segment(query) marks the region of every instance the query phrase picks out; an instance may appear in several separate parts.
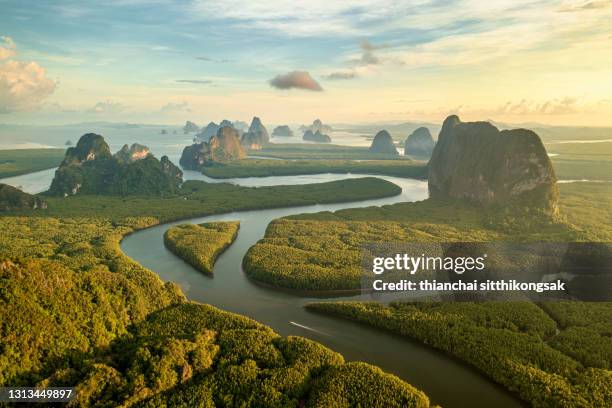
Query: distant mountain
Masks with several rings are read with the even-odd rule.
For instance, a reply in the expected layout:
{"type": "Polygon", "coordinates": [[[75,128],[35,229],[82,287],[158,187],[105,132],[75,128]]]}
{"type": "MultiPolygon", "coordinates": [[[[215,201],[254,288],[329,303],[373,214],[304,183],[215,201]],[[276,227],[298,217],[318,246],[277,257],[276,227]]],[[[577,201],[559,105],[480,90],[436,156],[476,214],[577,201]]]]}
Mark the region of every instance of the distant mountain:
{"type": "Polygon", "coordinates": [[[331,143],[332,139],[327,135],[322,133],[318,129],[317,131],[313,133],[313,131],[309,129],[305,131],[302,139],[305,141],[308,141],[320,143],[331,143]]]}
{"type": "Polygon", "coordinates": [[[319,119],[315,119],[312,124],[308,126],[304,125],[300,126],[300,131],[305,132],[309,130],[312,131],[313,134],[317,132],[317,131],[321,133],[329,133],[333,131],[333,128],[329,125],[321,123],[323,122],[319,119]]]}
{"type": "Polygon", "coordinates": [[[199,131],[199,127],[193,122],[189,121],[186,121],[186,122],[182,129],[183,129],[184,134],[193,133],[193,132],[197,132],[199,131]]]}
{"type": "Polygon", "coordinates": [[[241,142],[244,147],[248,149],[259,150],[265,145],[269,143],[270,139],[268,132],[266,128],[262,123],[259,117],[253,117],[252,121],[248,130],[243,136],[242,134],[241,142]]]}
{"type": "Polygon", "coordinates": [[[214,136],[217,132],[219,130],[220,126],[214,122],[209,122],[205,127],[201,128],[201,130],[195,135],[195,139],[199,141],[203,141],[208,142],[212,136],[214,136]]]}
{"type": "Polygon", "coordinates": [[[434,145],[435,143],[429,129],[425,127],[419,127],[409,135],[404,144],[404,154],[421,158],[425,158],[429,159],[433,151],[434,145]]]}
{"type": "Polygon", "coordinates": [[[146,146],[134,144],[128,149],[126,144],[117,154],[112,155],[108,145],[101,135],[90,133],[82,136],[75,147],[70,147],[67,151],[64,160],[57,170],[49,191],[53,195],[65,196],[79,194],[136,195],[159,195],[176,193],[182,181],[182,173],[165,155],[159,161],[151,154],[146,146]]]}
{"type": "Polygon", "coordinates": [[[211,137],[209,142],[205,142],[195,143],[184,148],[179,162],[182,167],[187,170],[200,170],[205,166],[215,162],[224,162],[246,158],[246,154],[242,146],[237,130],[230,126],[224,126],[217,131],[217,134],[211,137]]]}
{"type": "Polygon", "coordinates": [[[396,148],[393,140],[390,135],[388,131],[384,130],[380,130],[375,136],[369,149],[370,152],[375,153],[380,153],[394,155],[400,155],[396,148]]]}
{"type": "Polygon", "coordinates": [[[274,128],[273,133],[272,131],[272,136],[281,137],[291,137],[293,136],[293,132],[289,126],[285,125],[281,125],[274,128]]]}

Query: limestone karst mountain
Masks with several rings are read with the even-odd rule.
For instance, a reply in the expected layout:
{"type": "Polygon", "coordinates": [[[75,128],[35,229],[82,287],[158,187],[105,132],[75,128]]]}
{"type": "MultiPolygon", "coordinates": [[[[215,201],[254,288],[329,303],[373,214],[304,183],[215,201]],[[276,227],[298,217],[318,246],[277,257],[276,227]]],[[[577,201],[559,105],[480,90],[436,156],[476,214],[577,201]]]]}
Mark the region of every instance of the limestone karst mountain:
{"type": "Polygon", "coordinates": [[[404,148],[404,154],[420,158],[427,158],[431,157],[435,143],[429,129],[425,127],[419,127],[410,134],[405,141],[404,148]]]}
{"type": "Polygon", "coordinates": [[[150,149],[146,146],[137,143],[133,143],[130,148],[126,143],[114,156],[118,159],[123,162],[131,162],[142,159],[146,157],[150,154],[150,149]]]}
{"type": "Polygon", "coordinates": [[[19,189],[9,185],[0,183],[0,213],[4,212],[25,210],[32,209],[43,209],[47,208],[47,204],[38,196],[29,194],[24,192],[19,189]]]}
{"type": "Polygon", "coordinates": [[[557,212],[558,189],[556,183],[556,177],[552,164],[538,135],[532,131],[524,129],[517,129],[500,131],[488,122],[463,122],[453,114],[445,120],[429,163],[428,181],[430,196],[434,198],[461,198],[485,206],[496,204],[504,206],[509,205],[541,208],[552,215],[557,212]]]}
{"type": "Polygon", "coordinates": [[[329,133],[333,131],[333,128],[329,125],[323,124],[323,122],[319,119],[315,119],[312,124],[307,126],[303,124],[300,128],[300,131],[305,132],[310,129],[314,134],[318,131],[322,133],[329,133]]]}
{"type": "Polygon", "coordinates": [[[139,144],[134,144],[128,149],[126,144],[114,157],[110,151],[109,146],[101,135],[90,133],[81,137],[76,146],[68,149],[64,160],[56,172],[49,191],[50,194],[64,196],[79,194],[138,195],[160,195],[176,192],[182,182],[182,173],[165,155],[159,160],[152,155],[147,147],[139,144]]]}
{"type": "Polygon", "coordinates": [[[208,142],[212,136],[216,135],[217,131],[219,130],[220,126],[214,122],[210,122],[197,133],[195,137],[198,141],[203,141],[208,142]]]}
{"type": "Polygon", "coordinates": [[[305,131],[302,139],[305,141],[308,141],[320,143],[331,143],[331,139],[328,135],[324,134],[317,130],[314,134],[312,130],[306,130],[306,133],[305,131]]]}
{"type": "Polygon", "coordinates": [[[183,126],[183,130],[185,134],[190,133],[197,132],[199,131],[199,127],[194,123],[190,121],[186,121],[185,125],[183,126]]]}
{"type": "Polygon", "coordinates": [[[397,155],[399,154],[395,146],[392,138],[389,133],[385,130],[380,130],[375,136],[369,149],[370,152],[375,153],[379,153],[393,155],[397,155]]]}
{"type": "Polygon", "coordinates": [[[293,132],[288,125],[282,125],[274,128],[273,133],[272,131],[272,136],[279,137],[291,137],[293,136],[293,132]]]}
{"type": "Polygon", "coordinates": [[[260,150],[265,144],[269,143],[269,135],[267,130],[261,121],[259,117],[254,117],[252,121],[248,131],[242,136],[241,141],[244,148],[255,150],[260,150]]]}
{"type": "Polygon", "coordinates": [[[241,144],[238,132],[234,127],[226,126],[219,129],[216,135],[212,136],[209,142],[205,142],[195,143],[190,146],[185,147],[179,162],[184,169],[191,170],[201,170],[202,167],[213,162],[223,162],[242,159],[247,156],[241,144]]]}

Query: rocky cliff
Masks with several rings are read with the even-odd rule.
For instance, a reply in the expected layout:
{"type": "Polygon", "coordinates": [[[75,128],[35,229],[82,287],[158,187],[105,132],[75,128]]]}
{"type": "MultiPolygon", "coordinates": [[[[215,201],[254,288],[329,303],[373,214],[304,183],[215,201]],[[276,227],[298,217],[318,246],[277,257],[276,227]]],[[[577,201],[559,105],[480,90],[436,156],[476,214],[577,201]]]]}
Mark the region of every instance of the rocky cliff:
{"type": "Polygon", "coordinates": [[[395,146],[392,138],[389,133],[385,130],[380,130],[375,136],[369,149],[370,152],[375,153],[379,153],[393,155],[397,155],[399,154],[395,146]]]}
{"type": "Polygon", "coordinates": [[[237,160],[246,158],[246,154],[241,145],[240,139],[237,129],[227,126],[219,129],[216,135],[212,137],[209,143],[210,153],[210,160],[219,162],[237,160]]]}
{"type": "Polygon", "coordinates": [[[199,128],[196,124],[190,121],[186,121],[185,126],[184,124],[183,130],[185,134],[194,132],[198,132],[199,128]]]}
{"type": "Polygon", "coordinates": [[[207,142],[211,139],[210,138],[216,134],[220,127],[219,125],[214,122],[210,122],[206,127],[202,128],[200,132],[197,133],[195,137],[198,141],[202,141],[207,142]]]}
{"type": "Polygon", "coordinates": [[[40,197],[26,193],[12,186],[0,183],[0,213],[4,212],[37,209],[43,209],[47,208],[47,205],[40,197]]]}
{"type": "Polygon", "coordinates": [[[314,132],[310,130],[308,130],[304,133],[303,138],[303,140],[308,141],[320,143],[331,143],[331,139],[328,135],[324,134],[319,131],[314,132]]]}
{"type": "Polygon", "coordinates": [[[107,159],[112,157],[109,146],[104,140],[104,138],[100,135],[92,133],[89,133],[82,136],[78,141],[76,146],[68,148],[64,159],[60,166],[66,166],[74,164],[80,164],[97,159],[107,159]]]}
{"type": "Polygon", "coordinates": [[[146,157],[150,154],[150,149],[146,146],[137,143],[133,143],[130,148],[126,143],[114,156],[120,161],[127,163],[136,161],[142,159],[146,157]]]}
{"type": "Polygon", "coordinates": [[[286,125],[282,125],[274,128],[273,133],[272,131],[272,136],[281,137],[292,137],[293,135],[293,131],[286,125]]]}
{"type": "Polygon", "coordinates": [[[201,170],[202,167],[213,162],[223,162],[242,159],[247,156],[241,144],[238,132],[234,127],[226,126],[219,129],[216,135],[210,138],[209,142],[196,143],[190,146],[185,147],[179,163],[184,169],[191,170],[201,170]]]}
{"type": "Polygon", "coordinates": [[[484,206],[495,204],[502,205],[516,205],[540,208],[550,213],[557,213],[558,191],[554,169],[539,136],[530,130],[520,129],[498,131],[496,127],[487,122],[478,122],[462,123],[458,117],[453,115],[445,120],[429,163],[428,181],[430,196],[434,198],[462,198],[484,206]]]}
{"type": "Polygon", "coordinates": [[[265,144],[269,143],[269,135],[267,130],[258,117],[254,117],[252,121],[248,131],[242,136],[241,142],[244,147],[248,149],[258,150],[262,148],[265,144]]]}
{"type": "Polygon", "coordinates": [[[431,157],[435,143],[429,129],[425,127],[420,127],[411,133],[405,141],[404,154],[417,157],[427,158],[431,157]]]}
{"type": "Polygon", "coordinates": [[[182,182],[182,172],[164,156],[160,161],[151,154],[146,146],[135,144],[129,149],[125,145],[115,156],[111,155],[109,147],[102,136],[94,134],[86,134],[80,138],[76,146],[68,149],[64,160],[56,172],[49,191],[50,194],[64,196],[79,194],[125,195],[158,195],[176,192],[182,182]]]}
{"type": "Polygon", "coordinates": [[[303,132],[307,132],[305,131],[310,130],[314,133],[318,131],[322,133],[329,133],[333,131],[333,128],[329,125],[323,124],[321,120],[319,119],[315,119],[312,124],[308,126],[303,125],[299,128],[303,132]]]}

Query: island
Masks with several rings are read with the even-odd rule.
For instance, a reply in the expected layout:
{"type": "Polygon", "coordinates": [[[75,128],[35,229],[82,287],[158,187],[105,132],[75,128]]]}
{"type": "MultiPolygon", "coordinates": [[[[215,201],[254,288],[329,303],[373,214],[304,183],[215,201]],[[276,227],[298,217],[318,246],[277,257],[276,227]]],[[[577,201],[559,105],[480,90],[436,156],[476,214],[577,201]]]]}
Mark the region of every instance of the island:
{"type": "Polygon", "coordinates": [[[66,152],[64,159],[56,171],[49,190],[49,194],[63,197],[79,194],[138,195],[157,194],[155,195],[171,194],[177,192],[182,181],[182,172],[165,155],[159,160],[152,155],[146,146],[134,144],[130,147],[124,145],[120,151],[112,156],[109,146],[101,135],[90,133],[82,136],[74,147],[70,147],[66,152]]]}
{"type": "Polygon", "coordinates": [[[393,155],[399,155],[392,138],[389,133],[385,130],[380,130],[375,136],[373,140],[369,149],[373,153],[377,153],[393,155]]]}
{"type": "Polygon", "coordinates": [[[309,129],[304,132],[303,136],[303,140],[306,141],[314,142],[319,143],[330,143],[332,142],[331,138],[327,135],[322,133],[318,130],[313,133],[313,131],[309,129]]]}
{"type": "Polygon", "coordinates": [[[214,263],[220,254],[232,244],[238,234],[239,226],[239,222],[213,222],[196,225],[192,224],[182,224],[168,229],[164,234],[164,243],[167,248],[192,266],[205,274],[212,275],[214,263]]]}
{"type": "Polygon", "coordinates": [[[435,143],[429,129],[425,127],[419,127],[410,134],[406,139],[404,145],[404,154],[421,158],[429,159],[433,151],[435,143]]]}
{"type": "Polygon", "coordinates": [[[262,147],[269,143],[270,140],[268,132],[266,128],[262,123],[259,117],[253,117],[252,121],[247,132],[242,135],[241,142],[245,149],[258,150],[262,149],[262,147]]]}
{"type": "Polygon", "coordinates": [[[282,125],[274,128],[273,133],[272,131],[272,136],[277,137],[291,137],[293,136],[293,132],[288,125],[282,125]]]}
{"type": "Polygon", "coordinates": [[[195,143],[184,148],[179,163],[183,169],[190,170],[202,170],[203,167],[219,162],[227,162],[246,158],[246,153],[241,144],[238,132],[235,128],[229,126],[225,126],[218,129],[216,134],[211,137],[208,142],[195,143]]]}

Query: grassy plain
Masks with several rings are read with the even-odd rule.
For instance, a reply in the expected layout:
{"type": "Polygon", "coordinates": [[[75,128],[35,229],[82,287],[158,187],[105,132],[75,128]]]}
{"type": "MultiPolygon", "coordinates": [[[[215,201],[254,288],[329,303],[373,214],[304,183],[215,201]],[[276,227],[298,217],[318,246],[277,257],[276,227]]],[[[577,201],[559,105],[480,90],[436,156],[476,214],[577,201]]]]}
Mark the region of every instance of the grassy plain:
{"type": "Polygon", "coordinates": [[[551,157],[558,179],[563,180],[591,180],[612,181],[612,142],[600,142],[598,143],[553,143],[546,146],[550,153],[559,155],[551,157]]]}
{"type": "Polygon", "coordinates": [[[295,160],[300,159],[308,159],[347,160],[372,160],[389,159],[398,160],[398,156],[378,153],[371,153],[367,147],[343,146],[339,145],[306,143],[301,144],[295,143],[273,143],[265,146],[260,150],[253,150],[249,151],[249,155],[295,160]]]}
{"type": "Polygon", "coordinates": [[[210,177],[222,179],[227,178],[281,176],[311,174],[331,173],[344,174],[350,173],[382,175],[410,178],[427,178],[427,168],[425,163],[406,160],[384,160],[362,161],[340,160],[282,160],[248,159],[239,161],[217,164],[203,168],[202,173],[210,177]]]}
{"type": "Polygon", "coordinates": [[[61,163],[64,158],[65,153],[65,149],[12,149],[10,150],[0,150],[0,178],[11,177],[56,167],[61,163]]]}

